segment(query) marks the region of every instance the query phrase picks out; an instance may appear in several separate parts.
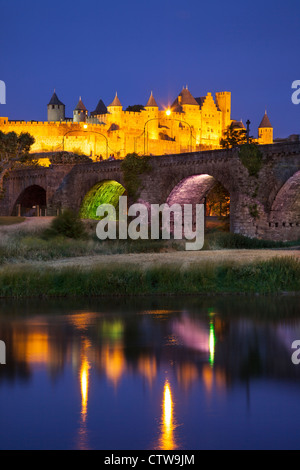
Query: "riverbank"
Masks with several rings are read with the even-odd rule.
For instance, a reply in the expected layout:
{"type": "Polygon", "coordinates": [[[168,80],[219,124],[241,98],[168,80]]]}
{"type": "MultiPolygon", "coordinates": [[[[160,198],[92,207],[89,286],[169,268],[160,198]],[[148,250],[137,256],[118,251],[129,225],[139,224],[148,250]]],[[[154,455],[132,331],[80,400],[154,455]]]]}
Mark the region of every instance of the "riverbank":
{"type": "Polygon", "coordinates": [[[93,222],[89,230],[83,238],[74,239],[63,236],[45,236],[45,231],[53,219],[36,218],[36,220],[28,219],[23,223],[1,227],[0,256],[0,298],[50,297],[132,296],[144,295],[221,294],[240,294],[244,293],[259,294],[290,292],[300,292],[300,256],[299,243],[274,243],[249,239],[239,235],[212,231],[207,234],[205,248],[199,251],[184,251],[184,241],[166,240],[152,240],[99,241],[95,236],[93,222]]]}
{"type": "Polygon", "coordinates": [[[98,264],[83,267],[83,265],[55,266],[47,266],[45,262],[40,264],[3,266],[0,271],[0,298],[46,297],[82,297],[105,296],[173,295],[230,294],[275,294],[300,292],[300,259],[294,256],[275,257],[266,261],[258,261],[250,263],[240,262],[233,262],[196,263],[189,265],[163,264],[162,255],[160,265],[138,265],[128,262],[124,263],[98,264]]]}

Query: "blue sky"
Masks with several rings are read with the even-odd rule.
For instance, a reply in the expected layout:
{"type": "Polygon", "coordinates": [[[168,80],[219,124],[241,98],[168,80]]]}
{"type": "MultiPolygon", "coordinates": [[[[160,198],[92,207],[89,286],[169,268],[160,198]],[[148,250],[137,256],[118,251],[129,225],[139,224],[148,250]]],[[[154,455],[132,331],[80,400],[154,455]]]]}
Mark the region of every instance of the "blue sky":
{"type": "Polygon", "coordinates": [[[62,0],[26,0],[0,0],[0,79],[5,81],[7,89],[7,105],[0,105],[0,115],[13,119],[46,120],[46,106],[55,88],[58,96],[66,105],[66,115],[71,117],[80,95],[89,112],[94,110],[101,97],[107,106],[113,99],[116,91],[124,107],[135,104],[145,104],[152,89],[159,106],[170,104],[186,84],[194,96],[204,96],[207,92],[232,91],[232,118],[250,120],[252,134],[256,136],[258,126],[266,108],[274,129],[275,137],[283,137],[293,133],[299,133],[300,107],[291,104],[292,82],[300,78],[298,54],[300,43],[300,2],[296,0],[270,0],[246,2],[237,1],[153,0],[149,2],[134,0],[106,2],[99,0],[78,1],[62,0]]]}

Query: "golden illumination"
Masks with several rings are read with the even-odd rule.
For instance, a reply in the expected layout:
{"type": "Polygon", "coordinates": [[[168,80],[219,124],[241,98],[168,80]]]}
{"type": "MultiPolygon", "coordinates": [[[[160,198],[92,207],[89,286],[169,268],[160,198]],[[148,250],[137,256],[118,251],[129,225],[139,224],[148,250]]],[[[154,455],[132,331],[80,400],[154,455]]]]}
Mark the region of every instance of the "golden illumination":
{"type": "Polygon", "coordinates": [[[78,434],[79,440],[78,445],[80,449],[88,449],[88,433],[86,421],[87,421],[88,398],[89,384],[89,374],[90,364],[88,358],[88,349],[90,348],[90,344],[88,340],[84,340],[83,349],[81,356],[81,364],[79,374],[80,385],[81,395],[81,411],[80,416],[81,416],[79,429],[78,434]]]}
{"type": "Polygon", "coordinates": [[[102,361],[107,377],[116,387],[126,369],[126,361],[122,349],[118,346],[111,348],[108,346],[103,349],[102,357],[103,357],[102,361]]]}
{"type": "Polygon", "coordinates": [[[146,357],[141,357],[138,362],[138,369],[141,374],[146,377],[148,381],[150,386],[151,386],[153,381],[157,374],[157,369],[156,360],[155,356],[152,357],[148,356],[146,357]]]}
{"type": "Polygon", "coordinates": [[[206,363],[203,367],[202,372],[203,381],[206,389],[209,393],[212,391],[213,383],[214,379],[212,367],[207,364],[206,363]]]}
{"type": "MultiPolygon", "coordinates": [[[[98,314],[94,312],[85,312],[84,310],[84,312],[71,315],[68,319],[73,326],[77,329],[81,331],[83,331],[87,330],[90,326],[94,324],[96,318],[98,318],[98,314]]],[[[85,347],[89,347],[88,341],[85,341],[85,347]]]]}
{"type": "Polygon", "coordinates": [[[83,421],[85,421],[87,412],[88,393],[89,377],[89,364],[86,358],[85,357],[81,365],[80,374],[81,395],[82,405],[81,410],[81,414],[83,421]]]}
{"type": "Polygon", "coordinates": [[[49,337],[47,332],[37,330],[29,333],[26,332],[14,331],[13,336],[13,341],[15,352],[16,357],[21,360],[25,360],[32,364],[45,364],[50,362],[50,355],[49,351],[50,347],[49,342],[49,337]]]}
{"type": "MultiPolygon", "coordinates": [[[[172,105],[170,101],[166,101],[166,108],[159,109],[152,95],[148,106],[138,112],[127,111],[121,106],[108,106],[108,113],[97,115],[83,123],[76,123],[76,129],[72,120],[65,122],[61,121],[62,116],[56,115],[57,121],[42,122],[32,121],[13,121],[5,117],[0,117],[0,130],[5,133],[12,132],[28,132],[34,137],[35,141],[30,150],[35,153],[56,152],[62,149],[71,152],[79,150],[84,154],[90,156],[96,162],[100,156],[107,158],[107,145],[113,153],[121,158],[125,157],[127,153],[135,152],[140,153],[145,151],[144,128],[146,122],[150,120],[147,126],[147,152],[156,155],[185,153],[190,150],[191,144],[190,130],[184,125],[173,125],[171,130],[169,120],[179,121],[183,120],[193,128],[193,143],[197,151],[216,149],[220,148],[220,140],[231,123],[238,123],[231,118],[231,93],[226,91],[216,93],[214,98],[210,91],[201,101],[201,107],[194,99],[186,89],[176,97],[178,106],[172,105]],[[77,129],[79,135],[74,134],[77,129]]],[[[259,138],[254,141],[260,144],[273,143],[273,128],[259,127],[259,138]]]]}
{"type": "Polygon", "coordinates": [[[173,403],[171,389],[169,383],[167,379],[164,386],[164,394],[162,408],[162,415],[161,434],[159,444],[159,448],[162,450],[173,450],[177,448],[177,446],[174,434],[175,427],[175,423],[173,409],[173,403]]]}
{"type": "Polygon", "coordinates": [[[198,377],[199,376],[197,368],[193,363],[183,363],[178,367],[177,372],[177,378],[179,383],[183,386],[186,391],[189,387],[198,377]]]}

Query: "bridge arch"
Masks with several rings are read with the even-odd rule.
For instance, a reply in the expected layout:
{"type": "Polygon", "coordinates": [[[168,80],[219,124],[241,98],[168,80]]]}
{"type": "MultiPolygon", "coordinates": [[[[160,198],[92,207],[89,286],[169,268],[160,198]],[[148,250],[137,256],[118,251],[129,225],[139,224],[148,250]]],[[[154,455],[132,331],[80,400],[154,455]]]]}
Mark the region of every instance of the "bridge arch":
{"type": "Polygon", "coordinates": [[[274,235],[277,239],[277,231],[281,232],[280,238],[284,238],[287,240],[295,240],[300,238],[300,171],[298,171],[286,181],[277,194],[271,208],[269,220],[269,227],[275,229],[274,235]]]}
{"type": "Polygon", "coordinates": [[[29,186],[22,191],[19,195],[14,204],[13,209],[11,215],[32,216],[40,215],[40,211],[46,210],[47,200],[46,190],[42,186],[35,184],[29,186]]]}
{"type": "Polygon", "coordinates": [[[126,194],[126,189],[118,182],[114,180],[102,180],[92,186],[87,192],[83,198],[80,207],[79,212],[79,216],[84,219],[96,219],[98,218],[96,214],[98,206],[102,204],[110,204],[117,208],[119,201],[119,197],[126,194]]]}
{"type": "Polygon", "coordinates": [[[273,203],[271,210],[274,216],[282,216],[285,214],[293,216],[298,216],[300,219],[300,170],[293,175],[293,176],[288,179],[278,192],[273,203]]]}
{"type": "Polygon", "coordinates": [[[186,204],[192,204],[195,208],[197,204],[205,204],[206,214],[207,216],[211,216],[216,218],[220,216],[227,217],[230,215],[230,192],[215,178],[208,174],[194,174],[196,175],[189,176],[181,180],[172,190],[167,198],[167,204],[170,206],[177,203],[181,205],[186,204]]]}

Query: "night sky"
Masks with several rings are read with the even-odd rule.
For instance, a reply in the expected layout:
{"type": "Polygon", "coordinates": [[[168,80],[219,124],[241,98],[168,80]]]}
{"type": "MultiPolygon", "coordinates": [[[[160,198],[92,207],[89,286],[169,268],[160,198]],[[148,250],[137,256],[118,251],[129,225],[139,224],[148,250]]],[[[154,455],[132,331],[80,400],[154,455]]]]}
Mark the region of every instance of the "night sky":
{"type": "Polygon", "coordinates": [[[251,132],[256,138],[257,129],[266,108],[274,130],[274,137],[284,137],[295,133],[299,135],[300,107],[292,104],[292,81],[300,79],[299,62],[300,30],[300,0],[221,1],[179,0],[117,0],[106,2],[99,0],[78,1],[62,0],[0,0],[1,29],[0,34],[0,80],[4,80],[7,88],[6,105],[0,105],[0,115],[10,119],[47,120],[47,105],[55,87],[58,98],[66,104],[66,116],[71,117],[80,95],[89,112],[94,110],[101,97],[107,106],[113,100],[116,90],[124,108],[134,104],[145,104],[152,90],[160,107],[170,104],[186,84],[194,96],[204,96],[207,92],[232,91],[232,119],[251,119],[251,132]]]}

